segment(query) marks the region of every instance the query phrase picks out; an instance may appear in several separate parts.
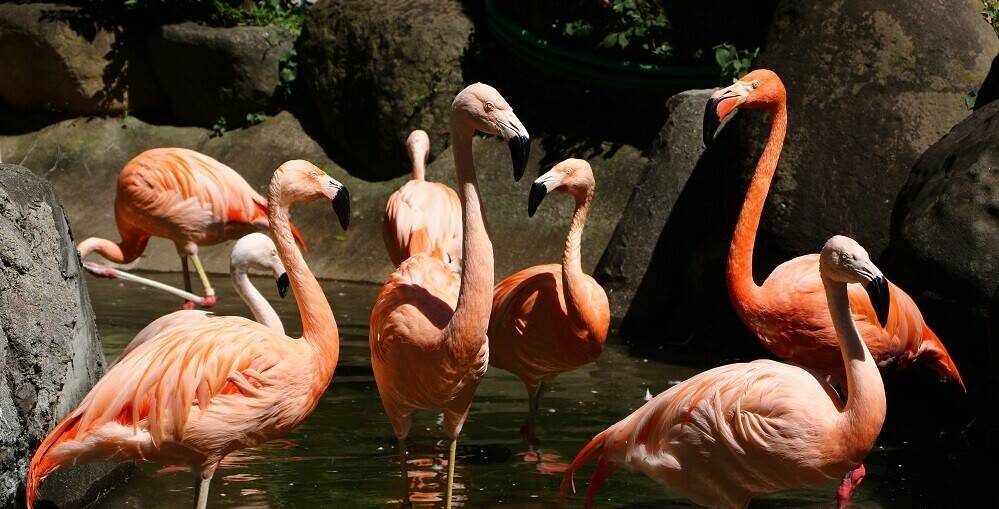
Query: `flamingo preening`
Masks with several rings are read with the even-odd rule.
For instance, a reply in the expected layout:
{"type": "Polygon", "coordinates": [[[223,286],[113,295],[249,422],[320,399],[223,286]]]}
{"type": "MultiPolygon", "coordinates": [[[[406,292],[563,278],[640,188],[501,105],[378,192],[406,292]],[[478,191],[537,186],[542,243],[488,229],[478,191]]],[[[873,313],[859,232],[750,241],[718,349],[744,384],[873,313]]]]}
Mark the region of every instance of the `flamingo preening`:
{"type": "Polygon", "coordinates": [[[328,198],[345,228],[350,214],[347,189],[309,162],[297,160],[284,163],[276,170],[269,188],[270,206],[266,213],[281,258],[296,297],[303,327],[303,337],[296,340],[247,318],[214,316],[179,327],[169,328],[145,341],[107,371],[81,403],[44,439],[31,460],[27,483],[27,507],[33,507],[42,478],[59,467],[83,462],[132,459],[190,466],[199,477],[195,507],[203,509],[207,503],[209,483],[220,461],[228,454],[282,436],[300,425],[311,413],[330,382],[339,356],[339,334],[332,310],[316,278],[310,272],[297,246],[289,218],[290,204],[328,198]]]}
{"type": "MultiPolygon", "coordinates": [[[[753,280],[753,253],[756,234],[770,185],[776,169],[787,127],[786,91],[780,78],[772,71],[761,69],[748,74],[732,85],[713,93],[706,106],[703,132],[705,144],[710,144],[720,123],[736,109],[761,109],[770,113],[771,129],[767,143],[761,155],[738,218],[729,252],[727,278],[730,297],[737,314],[768,350],[781,358],[826,373],[841,382],[846,378],[844,368],[839,359],[837,341],[828,313],[826,297],[815,268],[819,263],[819,256],[814,254],[798,257],[778,265],[760,287],[753,280]]],[[[917,306],[904,291],[889,282],[892,303],[886,322],[878,323],[874,309],[859,285],[848,285],[848,294],[855,313],[856,325],[875,360],[882,367],[894,364],[903,368],[916,361],[924,363],[946,378],[953,378],[964,390],[964,385],[957,368],[943,344],[925,322],[917,306]]],[[[862,464],[857,470],[844,478],[839,494],[841,506],[846,504],[852,491],[863,481],[865,470],[862,464]]]]}
{"type": "Polygon", "coordinates": [[[481,205],[472,152],[472,140],[476,131],[499,136],[509,142],[516,180],[523,175],[530,147],[528,133],[507,102],[494,88],[477,82],[463,89],[453,101],[450,122],[450,133],[462,209],[462,272],[456,274],[441,258],[418,253],[404,261],[390,276],[378,295],[371,314],[369,336],[372,364],[379,394],[398,441],[402,467],[405,475],[404,453],[414,410],[443,410],[445,431],[450,439],[446,507],[451,508],[457,440],[479,383],[487,368],[488,358],[487,331],[494,278],[493,252],[481,205]]]}
{"type": "Polygon", "coordinates": [[[532,216],[543,199],[549,192],[563,192],[575,198],[575,210],[566,241],[561,264],[540,265],[524,269],[496,284],[488,334],[491,365],[512,372],[524,382],[529,396],[529,411],[522,433],[530,443],[536,443],[536,418],[545,383],[561,373],[570,371],[596,360],[602,351],[608,333],[610,313],[606,292],[594,279],[582,271],[580,247],[582,234],[594,193],[595,182],[590,164],[581,159],[566,159],[534,181],[529,198],[528,215],[532,216]]]}
{"type": "Polygon", "coordinates": [[[878,367],[860,334],[851,307],[857,300],[850,296],[850,286],[867,289],[877,321],[884,323],[892,309],[890,300],[895,294],[861,245],[846,237],[835,236],[826,243],[813,269],[819,274],[845,374],[847,393],[845,404],[821,373],[789,364],[766,360],[720,366],[695,376],[663,392],[623,420],[602,432],[580,451],[567,471],[561,487],[563,498],[572,484],[573,474],[588,460],[598,460],[586,497],[586,508],[591,507],[598,487],[607,476],[621,466],[641,472],[660,483],[673,488],[696,503],[710,507],[743,508],[756,496],[844,477],[860,464],[874,445],[885,419],[886,403],[884,388],[878,367]]]}
{"type": "MultiPolygon", "coordinates": [[[[255,232],[242,237],[234,244],[230,257],[230,274],[234,289],[251,311],[256,321],[280,333],[284,334],[284,327],[275,310],[251,282],[248,273],[249,269],[269,271],[274,275],[280,297],[286,296],[289,285],[289,280],[274,243],[266,234],[255,232]]],[[[141,344],[159,335],[167,329],[209,318],[212,314],[203,310],[179,310],[157,318],[137,333],[120,354],[119,359],[123,358],[141,344]]],[[[180,293],[179,289],[154,282],[167,292],[180,293]]],[[[110,272],[119,276],[129,273],[110,268],[110,272]]],[[[149,284],[147,279],[135,277],[140,284],[149,284]]]]}
{"type": "Polygon", "coordinates": [[[411,163],[411,180],[391,194],[386,204],[383,223],[383,238],[390,257],[396,266],[418,252],[441,258],[456,270],[460,270],[461,262],[462,229],[461,202],[456,192],[445,184],[425,181],[425,167],[430,148],[430,139],[424,130],[414,130],[405,142],[411,163]]]}
{"type": "MultiPolygon", "coordinates": [[[[184,307],[188,310],[196,304],[207,308],[216,303],[215,293],[198,256],[198,247],[239,238],[251,232],[266,230],[268,226],[268,203],[237,172],[209,156],[185,148],[157,148],[143,152],[128,162],[118,175],[115,202],[115,220],[122,241],[116,242],[94,237],[83,240],[77,247],[82,259],[94,251],[111,262],[125,264],[136,260],[145,249],[150,237],[155,236],[172,240],[181,259],[186,293],[184,307]],[[206,293],[201,297],[192,294],[188,262],[190,256],[206,293]]],[[[98,277],[116,277],[110,268],[93,262],[85,262],[84,267],[98,277]]],[[[306,246],[296,228],[292,224],[291,232],[302,249],[306,246]]]]}

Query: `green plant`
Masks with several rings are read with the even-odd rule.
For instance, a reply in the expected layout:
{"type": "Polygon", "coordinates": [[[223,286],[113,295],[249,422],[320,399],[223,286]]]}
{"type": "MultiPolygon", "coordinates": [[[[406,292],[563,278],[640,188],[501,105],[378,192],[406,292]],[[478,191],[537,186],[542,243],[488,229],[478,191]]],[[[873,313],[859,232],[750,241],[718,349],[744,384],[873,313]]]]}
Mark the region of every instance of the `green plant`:
{"type": "Polygon", "coordinates": [[[609,0],[604,3],[606,8],[589,19],[574,19],[564,23],[562,27],[562,33],[570,38],[589,39],[596,40],[598,47],[610,49],[614,48],[632,50],[635,54],[662,58],[671,55],[672,48],[666,39],[670,25],[661,2],[650,0],[609,0]]]}
{"type": "Polygon", "coordinates": [[[210,138],[214,138],[223,136],[227,131],[227,122],[224,117],[220,117],[211,127],[211,131],[210,138]]]}
{"type": "Polygon", "coordinates": [[[982,7],[981,14],[989,24],[993,26],[994,30],[999,34],[999,0],[982,0],[982,7]]]}
{"type": "Polygon", "coordinates": [[[715,59],[721,69],[721,78],[723,82],[734,81],[746,74],[750,69],[754,63],[759,53],[759,48],[752,50],[740,50],[733,45],[728,43],[724,43],[713,47],[715,54],[715,59]]]}
{"type": "Polygon", "coordinates": [[[267,119],[267,115],[263,112],[254,112],[252,113],[248,113],[245,118],[246,125],[255,125],[260,123],[267,119]]]}
{"type": "Polygon", "coordinates": [[[292,96],[294,83],[297,77],[297,51],[293,48],[279,58],[279,82],[277,92],[280,97],[286,100],[292,96]]]}

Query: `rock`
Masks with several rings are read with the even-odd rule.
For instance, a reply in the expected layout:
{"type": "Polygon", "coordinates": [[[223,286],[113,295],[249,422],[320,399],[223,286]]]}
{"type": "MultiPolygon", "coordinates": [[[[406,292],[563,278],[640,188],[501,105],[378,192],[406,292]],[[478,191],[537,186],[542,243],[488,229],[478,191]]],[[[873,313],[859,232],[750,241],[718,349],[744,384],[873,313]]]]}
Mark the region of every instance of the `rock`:
{"type": "Polygon", "coordinates": [[[161,102],[160,92],[144,56],[118,26],[108,26],[83,10],[55,4],[0,4],[0,62],[4,62],[4,72],[0,74],[0,98],[17,110],[69,112],[75,114],[100,114],[125,111],[142,111],[156,108],[161,102]]]}
{"type": "MultiPolygon", "coordinates": [[[[0,164],[0,282],[0,370],[4,375],[0,380],[0,497],[0,506],[12,506],[18,490],[22,490],[29,462],[34,450],[50,429],[79,403],[103,372],[104,359],[91,305],[65,214],[59,200],[47,182],[20,165],[0,164]]],[[[42,497],[56,502],[63,507],[79,507],[94,500],[122,470],[93,464],[73,469],[73,482],[57,481],[43,485],[42,497]]]]}
{"type": "Polygon", "coordinates": [[[999,54],[993,60],[988,74],[977,92],[975,99],[974,108],[978,109],[999,98],[999,54]]]}
{"type": "MultiPolygon", "coordinates": [[[[789,130],[761,224],[757,255],[758,278],[768,274],[776,264],[792,257],[817,251],[832,234],[849,234],[876,256],[887,246],[891,206],[917,157],[968,114],[966,94],[977,89],[989,70],[992,57],[999,53],[999,42],[993,29],[981,19],[979,1],[846,0],[837,2],[805,2],[785,0],[779,4],[768,39],[756,65],[777,71],[788,90],[789,130]]],[[[748,182],[770,126],[758,112],[743,112],[737,126],[741,132],[730,160],[737,163],[723,172],[748,182]]]]}
{"type": "MultiPolygon", "coordinates": [[[[115,119],[70,119],[28,134],[0,137],[0,153],[5,161],[22,161],[49,179],[62,197],[78,238],[97,236],[117,240],[112,207],[116,175],[129,159],[145,149],[160,146],[181,146],[201,151],[233,167],[263,194],[275,168],[288,159],[302,158],[313,162],[347,185],[351,192],[353,210],[350,231],[340,231],[328,207],[304,205],[293,210],[293,220],[301,228],[310,248],[304,257],[318,277],[382,283],[393,268],[382,242],[381,227],[386,197],[406,181],[408,176],[380,182],[368,182],[352,176],[332,161],[289,112],[282,112],[258,125],[229,132],[213,139],[209,130],[195,127],[170,127],[147,124],[135,118],[115,119]]],[[[502,277],[529,265],[560,260],[570,214],[568,204],[556,199],[544,205],[532,221],[527,218],[526,207],[530,175],[519,183],[513,183],[508,150],[504,143],[490,138],[474,142],[485,206],[497,246],[496,276],[502,277]]],[[[633,146],[551,150],[541,138],[533,145],[531,167],[536,169],[542,160],[575,156],[589,158],[597,174],[597,198],[583,240],[584,269],[591,270],[606,244],[646,158],[633,146]]],[[[153,238],[136,268],[177,272],[181,266],[171,242],[153,238]]],[[[210,273],[228,273],[229,245],[203,248],[201,257],[210,273]]],[[[454,183],[454,168],[449,150],[428,167],[428,179],[454,183]]]]}
{"type": "Polygon", "coordinates": [[[662,259],[656,252],[660,237],[666,230],[671,214],[704,150],[701,140],[701,125],[705,104],[714,90],[691,90],[674,95],[666,102],[667,120],[652,145],[648,163],[643,170],[595,272],[595,277],[607,290],[613,316],[648,317],[661,315],[663,307],[662,290],[670,285],[663,277],[667,271],[656,263],[662,259]],[[644,289],[655,290],[643,293],[644,289]]]}
{"type": "Polygon", "coordinates": [[[885,271],[917,301],[958,362],[974,363],[988,358],[987,327],[988,306],[999,287],[999,114],[999,102],[993,102],[977,110],[921,156],[899,194],[893,213],[890,245],[883,258],[885,271]]]}
{"type": "Polygon", "coordinates": [[[324,131],[325,141],[338,152],[338,158],[347,161],[352,173],[367,179],[389,179],[408,172],[408,162],[402,143],[411,130],[419,128],[427,131],[432,141],[432,157],[440,154],[447,145],[448,122],[451,100],[463,88],[462,61],[473,27],[457,0],[341,0],[320,2],[309,10],[301,37],[299,75],[324,131]]]}
{"type": "Polygon", "coordinates": [[[279,27],[258,27],[244,26],[225,28],[203,26],[192,22],[164,26],[150,38],[149,43],[152,65],[169,101],[171,110],[177,120],[209,127],[223,117],[230,126],[244,124],[247,114],[261,112],[272,113],[278,105],[280,81],[279,68],[282,59],[291,52],[295,35],[279,27]]]}

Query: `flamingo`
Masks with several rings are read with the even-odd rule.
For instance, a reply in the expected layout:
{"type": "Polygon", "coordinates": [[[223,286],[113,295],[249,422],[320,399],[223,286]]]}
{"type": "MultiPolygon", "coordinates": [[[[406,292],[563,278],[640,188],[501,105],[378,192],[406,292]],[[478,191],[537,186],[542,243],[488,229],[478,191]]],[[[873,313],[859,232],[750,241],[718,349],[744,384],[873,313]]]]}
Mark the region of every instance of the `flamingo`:
{"type": "Polygon", "coordinates": [[[390,195],[386,205],[382,231],[385,245],[395,266],[418,252],[440,257],[455,270],[460,270],[462,236],[461,227],[461,203],[456,192],[445,184],[425,181],[425,164],[429,155],[430,139],[424,130],[414,130],[405,142],[411,163],[412,179],[390,195]]]}
{"type": "MultiPolygon", "coordinates": [[[[289,280],[274,243],[269,236],[259,232],[254,232],[243,237],[234,244],[230,257],[230,273],[233,286],[237,293],[250,309],[256,321],[281,334],[285,332],[282,322],[274,309],[252,283],[247,272],[251,269],[270,271],[275,278],[279,294],[283,299],[289,287],[289,280]]],[[[202,310],[180,310],[160,317],[150,323],[136,334],[119,356],[119,360],[151,338],[158,336],[167,329],[188,324],[214,316],[210,313],[202,310]]],[[[164,285],[167,292],[181,293],[181,290],[164,285]]],[[[112,269],[117,275],[128,274],[123,271],[112,269]]],[[[141,284],[148,284],[145,279],[136,277],[141,284]]]]}
{"type": "MultiPolygon", "coordinates": [[[[709,146],[720,123],[736,109],[762,109],[770,113],[771,127],[768,141],[761,155],[735,228],[728,259],[727,280],[730,298],[739,317],[769,351],[781,358],[825,373],[842,383],[846,374],[838,353],[838,344],[827,310],[828,304],[815,268],[821,260],[817,254],[801,256],[778,265],[760,287],[754,281],[752,263],[755,238],[771,181],[775,173],[787,126],[786,91],[780,78],[770,70],[760,69],[751,72],[729,87],[716,91],[706,105],[703,134],[705,144],[709,146]]],[[[858,285],[848,286],[848,294],[853,308],[858,311],[854,316],[858,329],[878,365],[884,367],[895,364],[903,368],[917,361],[924,363],[946,378],[952,378],[965,390],[964,384],[956,366],[941,341],[925,322],[916,304],[904,291],[889,282],[892,304],[886,324],[877,324],[873,307],[858,285]]],[[[863,479],[865,471],[862,465],[844,479],[839,495],[841,505],[845,505],[852,491],[863,479]]]]}
{"type": "MultiPolygon", "coordinates": [[[[77,247],[82,259],[95,252],[111,262],[127,265],[142,254],[151,235],[172,240],[181,259],[186,293],[184,309],[192,309],[195,304],[209,308],[216,303],[215,293],[198,256],[198,247],[239,238],[250,232],[266,230],[268,226],[268,202],[233,169],[206,155],[185,148],[157,148],[143,152],[128,162],[118,176],[115,203],[115,220],[122,240],[116,243],[106,239],[92,237],[84,240],[77,247]],[[192,294],[188,262],[190,256],[206,293],[202,298],[192,294]]],[[[98,277],[114,277],[109,267],[86,261],[83,267],[98,277]]],[[[291,225],[291,231],[296,241],[304,249],[305,245],[297,229],[291,225]]]]}
{"type": "Polygon", "coordinates": [[[308,162],[295,159],[278,167],[270,184],[268,219],[275,236],[278,252],[296,296],[303,327],[303,337],[297,340],[243,317],[213,317],[166,330],[142,343],[109,370],[78,406],[41,442],[30,463],[27,481],[27,508],[33,507],[42,478],[59,467],[92,461],[140,460],[188,466],[197,474],[196,508],[205,509],[210,482],[220,461],[228,454],[282,436],[300,425],[312,412],[332,378],[339,354],[338,328],[327,298],[296,247],[289,219],[290,204],[329,198],[344,228],[350,216],[347,188],[308,162]]]}
{"type": "Polygon", "coordinates": [[[451,508],[457,438],[468,413],[474,393],[487,368],[488,358],[487,331],[494,274],[492,245],[485,226],[472,153],[472,139],[476,131],[500,136],[509,142],[516,180],[523,175],[530,147],[528,133],[507,102],[493,87],[479,83],[467,87],[454,98],[450,119],[450,133],[463,214],[462,273],[457,274],[440,258],[418,253],[404,261],[390,276],[378,295],[370,319],[369,340],[374,374],[379,394],[399,444],[400,457],[404,458],[413,411],[441,409],[444,416],[444,428],[450,440],[446,507],[451,508]]]}
{"type": "Polygon", "coordinates": [[[584,160],[567,158],[533,182],[529,199],[528,214],[532,217],[543,198],[550,192],[563,192],[575,198],[575,210],[565,245],[562,263],[535,266],[521,270],[496,284],[488,334],[491,365],[512,372],[524,382],[529,396],[529,411],[522,433],[529,442],[536,443],[535,422],[544,385],[560,373],[567,372],[594,361],[601,353],[608,334],[610,314],[606,293],[594,279],[582,271],[580,249],[581,237],[594,192],[595,183],[591,166],[584,160]]]}
{"type": "Polygon", "coordinates": [[[720,366],[695,376],[663,392],[624,419],[599,434],[579,452],[563,478],[561,489],[563,500],[577,470],[588,460],[599,460],[586,495],[586,508],[590,508],[600,483],[620,466],[640,471],[661,484],[668,485],[696,503],[710,507],[745,508],[755,496],[840,478],[861,462],[875,444],[887,412],[884,387],[877,364],[860,335],[851,307],[848,285],[859,284],[869,293],[877,319],[883,324],[888,318],[892,293],[885,278],[860,245],[845,236],[835,236],[824,245],[816,270],[822,283],[846,375],[847,397],[844,403],[821,373],[794,365],[766,360],[720,366]]]}

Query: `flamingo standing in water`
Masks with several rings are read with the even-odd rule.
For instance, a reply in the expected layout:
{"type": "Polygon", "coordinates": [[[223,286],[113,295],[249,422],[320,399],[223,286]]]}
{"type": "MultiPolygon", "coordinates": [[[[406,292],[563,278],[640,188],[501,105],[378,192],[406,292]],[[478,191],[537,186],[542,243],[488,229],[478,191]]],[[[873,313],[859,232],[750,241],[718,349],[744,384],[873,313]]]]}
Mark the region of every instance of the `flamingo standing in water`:
{"type": "MultiPolygon", "coordinates": [[[[275,278],[279,294],[283,299],[289,287],[289,280],[274,243],[266,234],[255,232],[241,238],[234,244],[230,257],[230,273],[234,289],[251,311],[256,321],[283,335],[284,329],[282,322],[274,309],[252,283],[247,272],[251,269],[270,271],[275,278]]],[[[201,310],[180,310],[160,317],[150,323],[136,334],[119,356],[119,360],[143,343],[171,328],[185,325],[213,316],[209,312],[201,310]]],[[[180,290],[167,286],[166,291],[180,293],[180,290]]],[[[119,276],[126,272],[111,269],[119,276]]],[[[143,280],[139,283],[146,284],[143,280]]]]}
{"type": "Polygon", "coordinates": [[[594,279],[582,271],[580,248],[582,233],[593,196],[595,184],[591,167],[585,160],[566,159],[534,181],[529,199],[528,213],[532,218],[538,206],[548,192],[565,192],[575,199],[575,210],[566,241],[561,264],[540,265],[524,269],[501,281],[495,288],[488,335],[491,365],[514,373],[525,383],[529,397],[529,412],[522,433],[529,442],[536,443],[535,422],[545,383],[561,373],[570,371],[596,360],[602,351],[608,333],[610,314],[606,293],[594,279]]]}
{"type": "Polygon", "coordinates": [[[111,368],[77,407],[44,439],[31,460],[27,482],[27,507],[33,507],[42,478],[59,467],[92,461],[142,460],[190,466],[198,476],[196,508],[206,507],[209,484],[220,461],[230,453],[280,437],[300,425],[313,410],[331,380],[339,355],[339,333],[330,305],[295,244],[289,219],[290,204],[328,198],[345,228],[349,217],[349,198],[346,188],[310,163],[298,160],[285,163],[276,170],[270,185],[268,219],[275,236],[278,252],[297,300],[303,326],[303,337],[295,340],[247,318],[214,316],[162,332],[144,342],[111,368]]]}
{"type": "Polygon", "coordinates": [[[696,503],[710,507],[745,508],[755,496],[841,478],[861,462],[874,445],[885,419],[886,401],[883,383],[876,363],[860,334],[850,306],[854,301],[847,286],[858,285],[869,293],[878,320],[883,324],[890,312],[890,298],[894,296],[880,270],[873,264],[865,250],[852,239],[836,235],[825,244],[815,269],[823,286],[846,377],[847,398],[844,404],[822,373],[789,364],[766,360],[721,366],[695,376],[667,390],[618,423],[603,431],[579,452],[567,471],[561,487],[563,499],[572,483],[573,475],[586,461],[597,459],[598,463],[586,495],[586,508],[591,508],[599,484],[620,465],[639,471],[662,484],[668,485],[696,503]]]}
{"type": "Polygon", "coordinates": [[[461,222],[461,203],[456,192],[445,184],[425,181],[425,165],[430,151],[430,139],[424,130],[414,130],[405,142],[411,163],[412,179],[390,195],[386,205],[382,231],[385,244],[390,257],[396,266],[418,252],[441,258],[455,270],[460,270],[461,264],[462,227],[461,222]]]}
{"type": "MultiPolygon", "coordinates": [[[[207,308],[216,303],[215,293],[198,256],[198,247],[239,238],[251,232],[268,229],[268,203],[236,171],[208,156],[185,148],[157,148],[143,152],[128,162],[118,176],[115,203],[116,225],[122,240],[118,242],[92,237],[81,242],[77,247],[82,259],[95,252],[111,262],[122,264],[131,263],[143,253],[151,235],[172,240],[181,258],[186,293],[184,308],[191,309],[196,304],[207,308]],[[187,257],[192,259],[206,295],[201,297],[192,294],[187,257]]],[[[93,262],[85,262],[84,267],[98,277],[114,277],[110,268],[93,262]]],[[[300,246],[306,247],[296,227],[291,225],[291,232],[300,246]]]]}
{"type": "Polygon", "coordinates": [[[492,245],[485,226],[472,153],[472,139],[476,131],[497,135],[509,142],[516,180],[523,175],[530,147],[528,133],[507,102],[494,88],[477,82],[463,89],[453,101],[450,122],[450,133],[463,214],[462,272],[457,274],[440,258],[418,253],[405,261],[390,276],[378,295],[371,315],[369,337],[373,369],[380,397],[399,443],[400,458],[404,457],[413,411],[441,409],[444,416],[444,428],[450,440],[446,507],[451,508],[457,439],[478,385],[487,368],[488,358],[487,331],[494,278],[492,245]]]}

